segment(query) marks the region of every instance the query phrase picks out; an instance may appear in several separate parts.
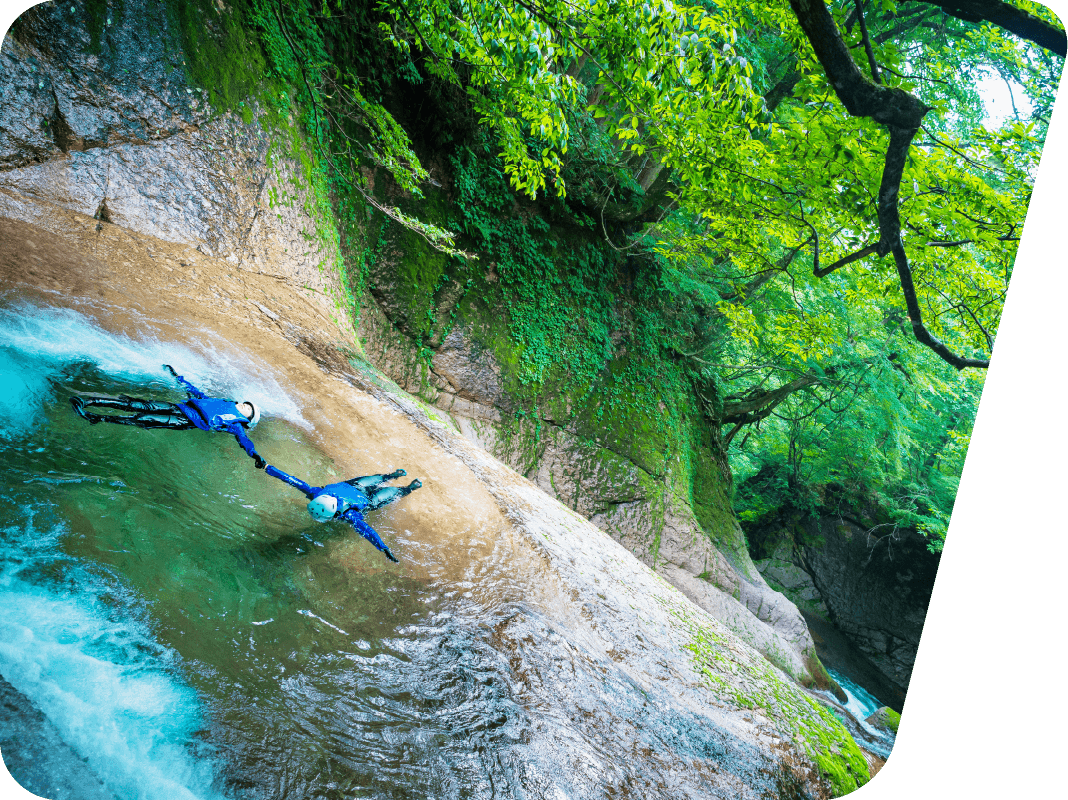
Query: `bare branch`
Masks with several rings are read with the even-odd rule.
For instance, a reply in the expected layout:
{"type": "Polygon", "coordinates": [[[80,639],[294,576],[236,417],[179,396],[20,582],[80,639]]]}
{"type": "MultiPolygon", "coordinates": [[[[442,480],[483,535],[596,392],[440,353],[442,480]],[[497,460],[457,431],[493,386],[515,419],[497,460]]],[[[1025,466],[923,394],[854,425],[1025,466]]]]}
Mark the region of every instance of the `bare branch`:
{"type": "Polygon", "coordinates": [[[822,278],[836,270],[873,253],[877,252],[879,247],[878,243],[872,243],[859,250],[836,261],[826,267],[820,268],[816,264],[813,273],[817,277],[822,278]]]}
{"type": "Polygon", "coordinates": [[[1040,19],[1027,12],[999,0],[919,0],[919,1],[939,8],[949,15],[968,22],[989,22],[1021,38],[1032,42],[1045,49],[1064,57],[1068,54],[1068,43],[1064,30],[1040,19]]]}
{"type": "Polygon", "coordinates": [[[929,107],[913,95],[901,89],[876,85],[864,77],[845,44],[824,0],[790,0],[790,5],[838,97],[851,115],[870,118],[888,129],[890,135],[878,197],[877,213],[880,236],[876,251],[879,256],[893,255],[915,338],[956,368],[989,366],[989,360],[963,358],[954,353],[924,326],[910,267],[901,237],[899,205],[900,185],[910,146],[929,107]]]}
{"type": "Polygon", "coordinates": [[[859,23],[862,39],[868,59],[873,81],[877,84],[881,84],[882,82],[864,17],[861,0],[855,0],[855,6],[857,19],[859,23]]]}

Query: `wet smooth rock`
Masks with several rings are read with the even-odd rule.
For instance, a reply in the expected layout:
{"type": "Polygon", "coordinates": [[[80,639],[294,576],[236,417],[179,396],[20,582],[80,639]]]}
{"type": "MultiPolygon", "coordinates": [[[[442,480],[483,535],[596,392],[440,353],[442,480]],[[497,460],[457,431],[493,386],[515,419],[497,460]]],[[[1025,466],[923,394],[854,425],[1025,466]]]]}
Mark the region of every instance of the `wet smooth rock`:
{"type": "Polygon", "coordinates": [[[289,279],[320,291],[339,292],[334,269],[339,255],[333,225],[317,208],[309,179],[300,172],[296,153],[288,153],[256,119],[249,123],[232,114],[219,115],[209,107],[204,93],[187,86],[182,51],[170,32],[162,2],[126,2],[102,33],[99,54],[92,54],[81,7],[73,13],[69,5],[45,3],[27,12],[5,40],[0,56],[0,188],[35,198],[171,242],[185,244],[246,269],[289,279]]]}

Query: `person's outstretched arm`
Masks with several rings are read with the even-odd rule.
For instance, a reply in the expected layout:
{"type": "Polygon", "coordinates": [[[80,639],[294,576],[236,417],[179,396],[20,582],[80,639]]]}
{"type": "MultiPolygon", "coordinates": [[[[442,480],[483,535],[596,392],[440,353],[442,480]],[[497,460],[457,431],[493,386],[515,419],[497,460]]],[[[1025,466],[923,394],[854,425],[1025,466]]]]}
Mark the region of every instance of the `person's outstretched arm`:
{"type": "Polygon", "coordinates": [[[400,562],[391,552],[388,547],[382,540],[375,530],[366,523],[360,513],[354,509],[350,508],[341,515],[341,519],[348,522],[366,539],[385,554],[388,559],[396,563],[400,562]]]}
{"type": "Polygon", "coordinates": [[[266,467],[266,462],[256,451],[254,444],[245,432],[243,426],[238,423],[230,423],[225,429],[235,437],[240,445],[249,456],[254,460],[256,468],[263,469],[266,467]]]}
{"type": "Polygon", "coordinates": [[[278,469],[272,465],[268,464],[265,468],[265,473],[286,483],[301,491],[310,499],[314,498],[316,493],[316,489],[303,481],[278,469]]]}
{"type": "Polygon", "coordinates": [[[187,392],[189,396],[198,399],[204,399],[206,395],[180,375],[176,373],[172,366],[164,363],[163,367],[170,372],[171,375],[176,378],[187,392]]]}

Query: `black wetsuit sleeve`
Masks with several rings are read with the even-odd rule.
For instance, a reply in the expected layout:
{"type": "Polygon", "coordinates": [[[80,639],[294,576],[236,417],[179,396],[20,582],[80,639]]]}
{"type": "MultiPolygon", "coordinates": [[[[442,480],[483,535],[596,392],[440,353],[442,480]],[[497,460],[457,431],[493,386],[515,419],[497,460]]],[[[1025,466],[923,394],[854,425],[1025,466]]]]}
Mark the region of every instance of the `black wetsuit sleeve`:
{"type": "Polygon", "coordinates": [[[290,485],[304,493],[311,500],[317,493],[317,487],[313,487],[301,480],[278,469],[272,465],[267,465],[265,469],[265,473],[290,485]]]}

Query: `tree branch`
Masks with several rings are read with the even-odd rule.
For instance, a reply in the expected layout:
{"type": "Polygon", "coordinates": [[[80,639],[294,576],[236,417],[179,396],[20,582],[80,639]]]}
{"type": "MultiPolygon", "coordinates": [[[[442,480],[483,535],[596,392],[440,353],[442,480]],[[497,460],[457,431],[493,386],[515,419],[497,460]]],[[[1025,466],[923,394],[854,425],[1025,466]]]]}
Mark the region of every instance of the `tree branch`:
{"type": "Polygon", "coordinates": [[[893,254],[915,338],[956,368],[989,366],[988,360],[969,359],[956,355],[924,326],[911,271],[901,238],[899,203],[900,185],[910,146],[929,107],[904,90],[874,84],[863,76],[845,44],[824,0],[790,0],[790,5],[838,97],[852,116],[868,117],[887,128],[890,135],[878,197],[877,213],[880,236],[876,251],[880,257],[893,254]]]}
{"type": "Polygon", "coordinates": [[[989,360],[963,358],[950,351],[948,347],[930,333],[924,325],[910,269],[903,245],[898,240],[892,251],[902,287],[910,322],[916,339],[931,349],[944,360],[959,370],[968,367],[988,368],[989,360]]]}
{"type": "Polygon", "coordinates": [[[820,382],[821,378],[812,374],[808,374],[787,383],[773,390],[750,394],[733,402],[724,402],[721,424],[731,424],[744,425],[756,422],[769,416],[778,405],[794,392],[820,382]]]}
{"type": "Polygon", "coordinates": [[[882,83],[870,38],[868,32],[863,12],[861,0],[855,0],[855,6],[856,14],[869,63],[873,81],[877,84],[882,83]]]}
{"type": "Polygon", "coordinates": [[[1032,42],[1045,49],[1064,57],[1068,54],[1068,40],[1063,29],[1046,22],[1027,12],[999,0],[917,0],[920,2],[937,7],[949,15],[968,22],[988,22],[1002,28],[1018,37],[1032,42]]]}
{"type": "Polygon", "coordinates": [[[868,117],[885,126],[916,130],[929,108],[917,98],[902,89],[877,85],[866,79],[855,63],[825,3],[821,0],[790,0],[790,4],[841,102],[852,116],[868,117]]]}
{"type": "Polygon", "coordinates": [[[836,270],[862,258],[878,251],[879,243],[872,243],[861,249],[834,262],[826,267],[818,268],[818,264],[814,267],[813,274],[817,277],[822,278],[836,270]]]}

